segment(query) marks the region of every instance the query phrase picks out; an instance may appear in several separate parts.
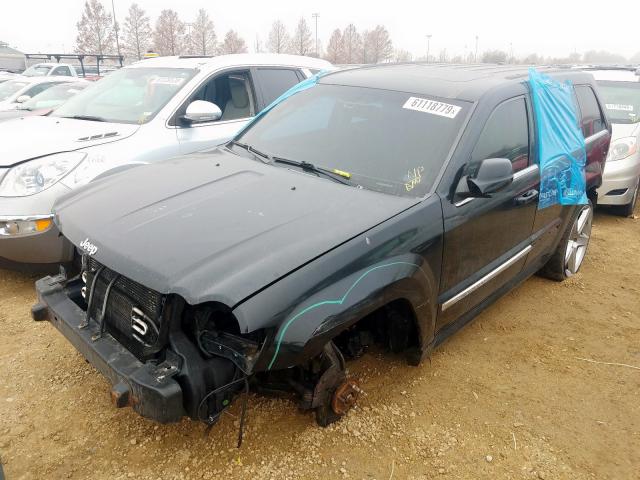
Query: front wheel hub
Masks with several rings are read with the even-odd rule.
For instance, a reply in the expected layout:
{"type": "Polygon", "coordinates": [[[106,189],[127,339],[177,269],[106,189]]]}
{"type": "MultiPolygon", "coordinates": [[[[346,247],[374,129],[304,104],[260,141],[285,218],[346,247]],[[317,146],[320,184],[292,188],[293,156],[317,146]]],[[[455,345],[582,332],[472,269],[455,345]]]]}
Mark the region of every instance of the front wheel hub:
{"type": "Polygon", "coordinates": [[[334,393],[331,403],[332,410],[338,415],[343,415],[354,406],[359,396],[362,391],[359,387],[357,382],[352,379],[348,379],[339,386],[334,393]]]}

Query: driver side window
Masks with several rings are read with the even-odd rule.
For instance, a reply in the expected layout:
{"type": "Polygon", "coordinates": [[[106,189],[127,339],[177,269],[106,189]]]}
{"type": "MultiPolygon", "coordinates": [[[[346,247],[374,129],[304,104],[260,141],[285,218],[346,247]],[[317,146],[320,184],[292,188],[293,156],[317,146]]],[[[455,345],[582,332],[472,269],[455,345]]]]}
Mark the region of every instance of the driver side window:
{"type": "Polygon", "coordinates": [[[187,107],[192,101],[201,100],[216,104],[222,112],[222,116],[218,121],[238,120],[253,117],[255,114],[254,90],[249,71],[245,70],[227,72],[212,77],[203,84],[198,89],[180,109],[185,112],[187,107]]]}
{"type": "Polygon", "coordinates": [[[472,153],[471,163],[476,164],[488,158],[507,158],[512,162],[513,172],[517,172],[529,166],[529,134],[527,108],[523,97],[508,100],[497,106],[489,118],[472,153]]]}

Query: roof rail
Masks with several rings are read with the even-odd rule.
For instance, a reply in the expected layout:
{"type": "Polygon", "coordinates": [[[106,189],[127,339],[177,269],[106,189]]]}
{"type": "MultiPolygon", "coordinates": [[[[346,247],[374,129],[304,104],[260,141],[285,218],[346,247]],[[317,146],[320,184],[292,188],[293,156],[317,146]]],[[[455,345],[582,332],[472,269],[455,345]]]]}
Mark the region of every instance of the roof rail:
{"type": "Polygon", "coordinates": [[[181,59],[186,59],[205,58],[213,58],[216,56],[214,55],[179,55],[178,58],[181,59]]]}
{"type": "Polygon", "coordinates": [[[37,53],[29,54],[25,54],[26,59],[47,60],[51,60],[55,59],[59,64],[61,59],[75,59],[79,61],[81,68],[83,77],[86,76],[84,65],[84,59],[87,57],[96,59],[97,71],[98,77],[100,74],[100,62],[107,60],[117,60],[122,68],[125,56],[119,55],[95,54],[69,54],[47,53],[37,53]]]}

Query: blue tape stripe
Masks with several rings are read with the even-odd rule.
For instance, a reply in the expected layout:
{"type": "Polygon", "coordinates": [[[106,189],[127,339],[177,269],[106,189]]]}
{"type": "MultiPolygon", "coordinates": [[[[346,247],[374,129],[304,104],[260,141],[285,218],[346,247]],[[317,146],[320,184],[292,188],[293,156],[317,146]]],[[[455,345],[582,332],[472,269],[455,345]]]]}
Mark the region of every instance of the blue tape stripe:
{"type": "Polygon", "coordinates": [[[295,315],[285,323],[281,330],[277,340],[276,349],[267,369],[270,370],[275,362],[279,352],[284,335],[291,324],[307,312],[324,305],[342,305],[350,293],[365,276],[374,271],[382,268],[404,264],[416,267],[423,273],[428,281],[428,276],[420,266],[413,263],[399,261],[377,266],[371,268],[365,272],[354,282],[340,299],[334,300],[326,300],[310,305],[295,315]]]}

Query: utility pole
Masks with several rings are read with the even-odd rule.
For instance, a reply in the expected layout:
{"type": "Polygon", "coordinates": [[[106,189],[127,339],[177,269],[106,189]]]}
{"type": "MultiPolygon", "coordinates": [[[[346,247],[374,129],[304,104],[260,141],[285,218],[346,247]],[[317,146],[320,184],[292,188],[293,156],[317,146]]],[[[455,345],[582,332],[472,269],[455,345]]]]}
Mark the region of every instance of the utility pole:
{"type": "Polygon", "coordinates": [[[121,56],[121,52],[120,48],[118,30],[118,25],[116,19],[116,15],[115,11],[114,0],[112,0],[112,6],[113,18],[115,34],[117,48],[117,52],[118,56],[121,56]]]}
{"type": "Polygon", "coordinates": [[[316,57],[319,57],[318,38],[318,23],[319,13],[313,13],[312,16],[315,20],[315,49],[316,57]]]}
{"type": "Polygon", "coordinates": [[[426,35],[427,41],[427,62],[428,64],[430,60],[429,55],[430,57],[430,40],[432,37],[431,33],[426,35]]]}
{"type": "Polygon", "coordinates": [[[510,42],[510,59],[509,63],[515,63],[514,61],[513,48],[513,44],[514,43],[510,42]]]}
{"type": "Polygon", "coordinates": [[[478,43],[479,37],[477,34],[475,37],[475,51],[474,62],[477,63],[478,61],[478,43]]]}

